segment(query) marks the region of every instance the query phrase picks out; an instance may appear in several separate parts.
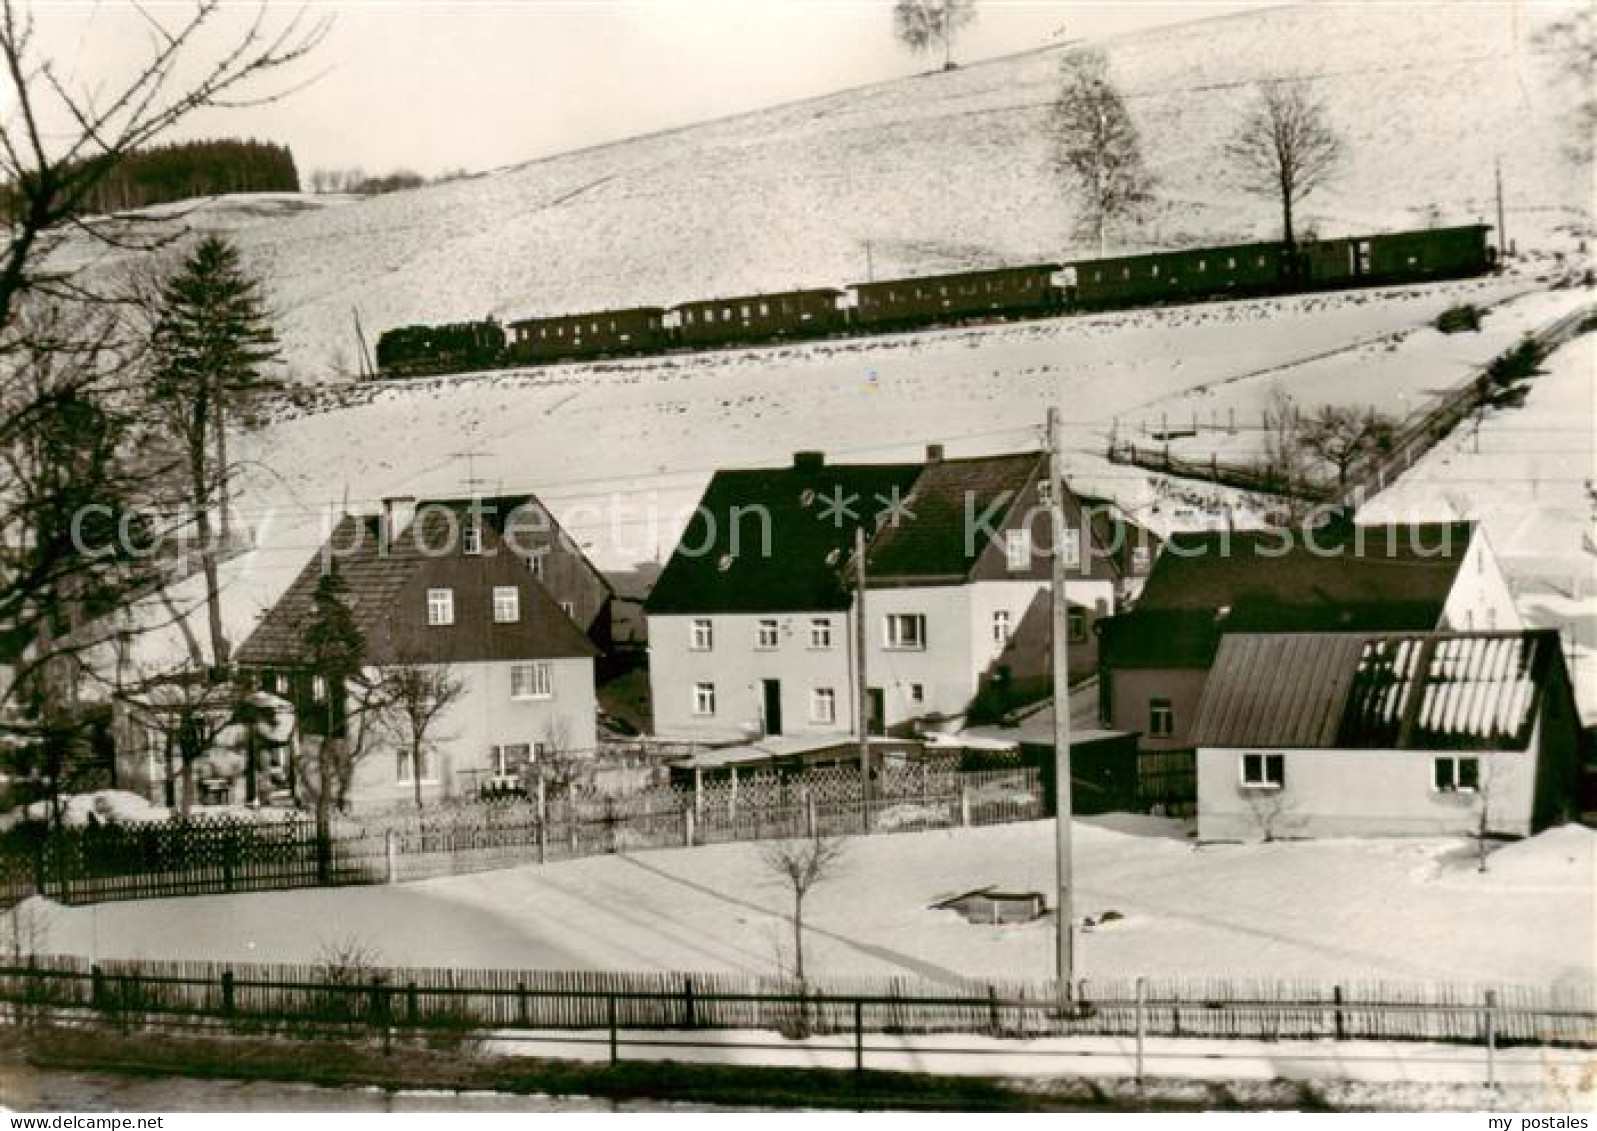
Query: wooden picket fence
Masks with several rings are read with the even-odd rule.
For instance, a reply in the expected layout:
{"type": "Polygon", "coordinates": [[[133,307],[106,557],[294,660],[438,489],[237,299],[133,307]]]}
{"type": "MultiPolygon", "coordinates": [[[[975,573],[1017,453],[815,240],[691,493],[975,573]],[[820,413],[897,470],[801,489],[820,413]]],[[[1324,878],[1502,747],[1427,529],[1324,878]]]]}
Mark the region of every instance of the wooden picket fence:
{"type": "Polygon", "coordinates": [[[962,773],[947,770],[881,775],[869,802],[840,775],[754,775],[734,785],[653,789],[615,798],[580,792],[543,802],[512,800],[334,819],[325,833],[308,816],[252,821],[198,817],[160,824],[115,824],[54,830],[29,825],[0,837],[0,908],[37,893],[70,905],[117,900],[405,881],[604,854],[732,841],[895,832],[1013,822],[1044,817],[1043,790],[1035,768],[962,773]]]}
{"type": "Polygon", "coordinates": [[[205,1018],[255,1028],[336,1025],[371,1028],[472,1030],[729,1029],[815,1034],[861,1031],[906,1034],[963,1033],[1009,1038],[1056,1036],[1145,1036],[1262,1039],[1411,1040],[1597,1046],[1597,995],[1590,987],[1422,985],[1364,982],[1144,979],[1079,983],[1063,996],[1055,982],[987,981],[930,982],[906,978],[852,978],[805,983],[726,972],[572,971],[387,967],[360,965],[229,964],[205,961],[90,961],[69,956],[19,959],[0,967],[0,1017],[16,1021],[72,1017],[135,1027],[157,1017],[205,1018]]]}

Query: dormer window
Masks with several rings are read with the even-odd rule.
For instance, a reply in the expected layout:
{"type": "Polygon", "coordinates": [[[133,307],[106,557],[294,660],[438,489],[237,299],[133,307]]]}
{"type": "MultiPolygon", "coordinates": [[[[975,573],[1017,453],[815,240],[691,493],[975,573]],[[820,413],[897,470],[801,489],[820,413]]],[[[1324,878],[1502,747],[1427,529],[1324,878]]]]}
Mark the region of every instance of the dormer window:
{"type": "Polygon", "coordinates": [[[473,522],[465,526],[462,533],[462,544],[463,552],[468,555],[480,555],[482,551],[482,533],[480,524],[473,522]]]}
{"type": "Polygon", "coordinates": [[[807,488],[801,492],[800,499],[801,506],[808,507],[812,505],[815,499],[815,490],[807,488]]]}
{"type": "Polygon", "coordinates": [[[1005,552],[1006,568],[1012,572],[1027,570],[1031,564],[1032,548],[1029,528],[1010,529],[1005,532],[1005,552]]]}

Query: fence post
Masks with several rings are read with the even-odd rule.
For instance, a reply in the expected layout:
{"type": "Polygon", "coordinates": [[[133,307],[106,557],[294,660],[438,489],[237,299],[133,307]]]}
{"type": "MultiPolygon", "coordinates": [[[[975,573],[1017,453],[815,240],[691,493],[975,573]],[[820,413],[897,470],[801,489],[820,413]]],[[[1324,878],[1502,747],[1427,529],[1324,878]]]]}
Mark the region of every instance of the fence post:
{"type": "Polygon", "coordinates": [[[863,1012],[863,1001],[857,997],[853,1002],[855,1049],[855,1070],[856,1074],[862,1074],[864,1069],[863,1012]]]}
{"type": "Polygon", "coordinates": [[[528,992],[524,982],[518,982],[516,987],[517,1009],[518,1024],[523,1028],[530,1027],[530,1018],[528,992]]]}
{"type": "Polygon", "coordinates": [[[816,808],[813,796],[805,786],[804,795],[804,800],[806,815],[806,826],[807,836],[813,840],[817,835],[817,823],[816,808]]]}
{"type": "Polygon", "coordinates": [[[1346,1040],[1345,1022],[1344,1013],[1342,1007],[1344,999],[1342,985],[1336,985],[1333,989],[1333,999],[1336,1005],[1334,1013],[1335,1033],[1336,1040],[1341,1041],[1346,1040]]]}
{"type": "Polygon", "coordinates": [[[224,891],[229,893],[233,892],[235,884],[235,859],[236,849],[235,832],[230,825],[224,829],[222,840],[223,871],[224,891]]]}
{"type": "Polygon", "coordinates": [[[406,1001],[407,1023],[411,1028],[419,1025],[419,994],[417,984],[413,981],[406,984],[406,1001]]]}
{"type": "Polygon", "coordinates": [[[223,971],[220,981],[222,1004],[222,1011],[225,1016],[231,1016],[235,1010],[235,979],[231,968],[223,971]]]}
{"type": "Polygon", "coordinates": [[[618,1062],[618,1037],[617,1006],[615,993],[607,995],[607,1010],[610,1065],[615,1066],[618,1062]]]}
{"type": "Polygon", "coordinates": [[[397,866],[397,845],[395,832],[391,829],[386,829],[385,837],[386,883],[391,884],[396,883],[397,866]]]}
{"type": "Polygon", "coordinates": [[[97,964],[93,964],[90,971],[91,979],[91,991],[90,1000],[91,1008],[102,1011],[105,1007],[104,998],[104,979],[101,967],[97,964]]]}
{"type": "Polygon", "coordinates": [[[969,785],[961,779],[960,788],[960,827],[969,827],[971,822],[971,810],[969,785]]]}
{"type": "Polygon", "coordinates": [[[1484,1017],[1486,1044],[1486,1066],[1487,1076],[1486,1085],[1489,1090],[1497,1090],[1495,1061],[1496,1045],[1496,990],[1488,989],[1485,993],[1484,1017]]]}
{"type": "Polygon", "coordinates": [[[1144,977],[1138,977],[1135,981],[1135,1080],[1140,1085],[1144,1077],[1144,1046],[1146,1030],[1146,983],[1144,977]]]}
{"type": "Polygon", "coordinates": [[[990,982],[987,987],[991,1036],[998,1037],[1002,1035],[1001,1023],[1001,1016],[996,987],[990,982]]]}
{"type": "Polygon", "coordinates": [[[693,809],[689,808],[683,811],[684,823],[684,845],[690,847],[695,844],[695,815],[693,809]]]}
{"type": "Polygon", "coordinates": [[[687,1028],[697,1028],[695,1000],[693,982],[691,976],[687,976],[684,985],[685,1021],[687,1028]]]}

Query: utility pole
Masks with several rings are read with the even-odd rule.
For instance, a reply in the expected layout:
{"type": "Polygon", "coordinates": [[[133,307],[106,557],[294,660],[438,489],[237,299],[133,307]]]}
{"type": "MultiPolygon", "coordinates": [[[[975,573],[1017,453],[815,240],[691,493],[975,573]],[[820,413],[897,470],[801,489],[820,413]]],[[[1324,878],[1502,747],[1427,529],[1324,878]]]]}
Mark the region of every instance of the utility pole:
{"type": "Polygon", "coordinates": [[[868,238],[865,242],[865,251],[867,271],[867,282],[874,282],[873,256],[872,241],[868,238]]]}
{"type": "Polygon", "coordinates": [[[1068,666],[1068,629],[1067,570],[1064,552],[1066,525],[1064,506],[1065,487],[1060,454],[1060,428],[1057,407],[1049,407],[1047,421],[1049,469],[1049,504],[1053,537],[1051,561],[1052,681],[1053,685],[1055,762],[1054,769],[1056,803],[1055,828],[1056,882],[1056,976],[1062,995],[1070,996],[1075,979],[1073,890],[1071,736],[1068,666]]]}
{"type": "Polygon", "coordinates": [[[1496,206],[1500,261],[1507,258],[1509,245],[1507,236],[1500,157],[1494,163],[1496,206]]]}
{"type": "Polygon", "coordinates": [[[854,627],[854,643],[856,679],[856,711],[862,796],[862,818],[864,830],[869,831],[872,787],[869,733],[869,691],[867,685],[866,642],[866,541],[863,526],[856,528],[854,540],[856,611],[854,627]]]}

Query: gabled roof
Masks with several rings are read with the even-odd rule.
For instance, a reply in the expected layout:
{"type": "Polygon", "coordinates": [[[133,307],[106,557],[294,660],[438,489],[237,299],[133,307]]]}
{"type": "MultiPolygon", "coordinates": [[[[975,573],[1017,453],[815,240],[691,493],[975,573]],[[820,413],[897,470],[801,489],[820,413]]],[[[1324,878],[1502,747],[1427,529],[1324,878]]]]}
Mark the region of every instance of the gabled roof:
{"type": "Polygon", "coordinates": [[[433,506],[447,507],[463,518],[469,514],[473,503],[477,504],[479,511],[513,553],[530,549],[533,542],[558,541],[579,558],[589,574],[607,591],[614,595],[614,589],[609,580],[592,562],[559,523],[552,510],[533,494],[522,494],[429,500],[418,503],[418,511],[433,506]],[[529,516],[521,511],[525,507],[533,508],[547,517],[547,525],[541,527],[531,524],[529,516]]]}
{"type": "Polygon", "coordinates": [[[514,624],[496,625],[472,638],[463,632],[449,632],[447,654],[404,656],[417,662],[584,657],[595,654],[593,646],[537,580],[505,549],[491,526],[483,531],[482,554],[465,558],[458,547],[458,528],[452,515],[442,506],[421,507],[413,524],[383,547],[381,517],[346,515],[237,652],[236,661],[245,666],[295,665],[304,661],[304,634],[313,617],[315,588],[323,573],[334,564],[347,585],[352,617],[366,641],[368,658],[378,664],[397,662],[393,643],[399,595],[419,576],[451,561],[458,568],[509,571],[522,593],[519,621],[514,624]]]}
{"type": "Polygon", "coordinates": [[[1112,667],[1206,667],[1223,632],[1427,631],[1437,628],[1474,534],[1470,522],[1303,531],[1220,531],[1174,534],[1166,543],[1132,612],[1104,623],[1101,646],[1105,664],[1112,667]]]}
{"type": "Polygon", "coordinates": [[[1013,455],[932,461],[924,465],[905,501],[906,514],[881,526],[868,549],[868,577],[870,582],[936,578],[965,579],[989,544],[985,538],[967,537],[968,515],[984,516],[995,506],[996,528],[1026,489],[1046,474],[1044,454],[1032,452],[1013,455]]]}
{"type": "Polygon", "coordinates": [[[1192,741],[1199,747],[1464,750],[1523,750],[1528,745],[1543,695],[1566,693],[1554,681],[1567,681],[1556,630],[1504,633],[1334,634],[1227,634],[1220,644],[1198,713],[1192,741]]]}
{"type": "Polygon", "coordinates": [[[845,576],[857,527],[869,531],[888,498],[906,496],[921,467],[917,464],[826,465],[818,454],[807,454],[785,468],[720,471],[712,478],[672,557],[645,604],[649,614],[809,611],[841,611],[852,604],[845,576]]]}

